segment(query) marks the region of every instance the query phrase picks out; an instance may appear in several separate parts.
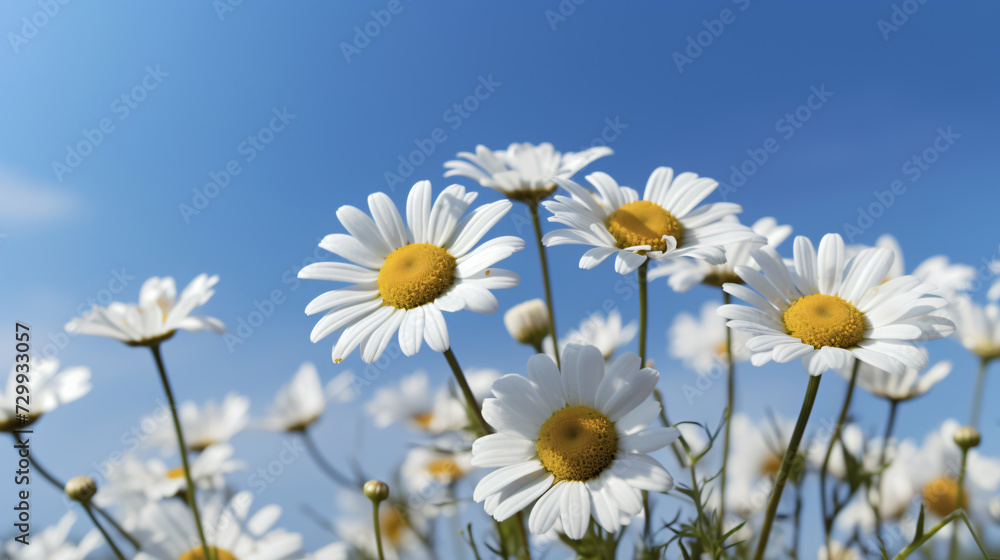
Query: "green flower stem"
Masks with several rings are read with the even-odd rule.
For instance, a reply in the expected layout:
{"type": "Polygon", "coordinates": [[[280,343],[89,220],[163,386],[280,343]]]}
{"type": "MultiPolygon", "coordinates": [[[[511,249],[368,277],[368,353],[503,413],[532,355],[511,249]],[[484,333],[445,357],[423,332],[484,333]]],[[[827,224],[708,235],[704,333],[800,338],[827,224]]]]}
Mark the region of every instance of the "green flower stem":
{"type": "Polygon", "coordinates": [[[783,458],[767,508],[756,551],[753,560],[762,560],[783,490],[788,478],[797,454],[800,443],[818,392],[821,376],[810,376],[809,381],[798,419],[790,441],[783,458]]]}
{"type": "MultiPolygon", "coordinates": [[[[958,509],[947,516],[929,530],[919,534],[920,528],[918,526],[918,537],[903,549],[899,554],[894,557],[894,560],[903,560],[921,547],[946,525],[958,519],[962,520],[970,531],[984,559],[990,557],[985,548],[984,544],[970,522],[964,509],[958,509]]],[[[923,518],[923,513],[921,510],[921,525],[923,518]]]]}
{"type": "MultiPolygon", "coordinates": [[[[726,513],[725,504],[725,495],[731,434],[731,420],[733,413],[735,396],[734,373],[735,368],[733,348],[732,331],[727,325],[726,335],[727,365],[728,369],[727,380],[727,402],[725,416],[725,428],[723,442],[723,464],[720,479],[720,513],[718,519],[718,527],[721,533],[726,513]]],[[[723,290],[723,302],[726,306],[731,303],[731,295],[723,290]]]]}
{"type": "Polygon", "coordinates": [[[195,489],[191,475],[187,449],[172,389],[162,359],[159,343],[149,345],[153,354],[157,367],[160,379],[164,389],[170,408],[178,442],[186,484],[186,498],[192,512],[202,546],[205,559],[212,559],[205,534],[196,500],[195,489]]]}
{"type": "Polygon", "coordinates": [[[351,488],[362,483],[361,481],[353,482],[345,475],[340,472],[334,467],[323,457],[308,428],[304,428],[300,430],[302,438],[309,453],[320,469],[334,482],[344,487],[351,488]]]}
{"type": "MultiPolygon", "coordinates": [[[[969,447],[962,446],[962,455],[959,474],[957,483],[956,502],[956,509],[962,509],[964,502],[964,485],[969,447]]],[[[958,557],[958,530],[952,531],[949,559],[954,560],[958,557]]]]}
{"type": "Polygon", "coordinates": [[[550,325],[550,333],[552,338],[557,367],[561,368],[558,342],[550,278],[545,247],[542,241],[543,237],[541,227],[538,209],[538,201],[533,201],[528,203],[529,208],[534,226],[539,254],[550,325]]]}
{"type": "Polygon", "coordinates": [[[827,511],[826,483],[829,465],[833,450],[841,435],[842,428],[848,414],[856,383],[860,361],[855,357],[849,384],[836,426],[829,442],[820,471],[820,485],[821,511],[823,516],[825,541],[828,551],[830,544],[830,538],[836,513],[827,511]]]}
{"type": "Polygon", "coordinates": [[[894,400],[890,400],[890,405],[888,418],[878,461],[878,475],[874,480],[877,496],[877,502],[872,504],[876,529],[875,533],[877,537],[880,535],[881,527],[881,517],[880,508],[882,501],[882,496],[881,479],[883,472],[887,466],[885,461],[890,438],[892,434],[895,422],[898,406],[900,401],[894,400]]]}
{"type": "Polygon", "coordinates": [[[122,553],[95,516],[89,504],[83,503],[83,507],[92,522],[103,536],[116,556],[120,560],[126,560],[126,557],[122,553]]]}
{"type": "Polygon", "coordinates": [[[378,501],[372,500],[373,514],[373,522],[375,539],[377,547],[378,560],[385,560],[383,550],[379,514],[379,507],[380,503],[378,501]]]}
{"type": "Polygon", "coordinates": [[[481,407],[477,401],[455,356],[450,348],[443,352],[462,391],[469,407],[472,411],[477,420],[480,436],[493,433],[495,432],[486,421],[482,415],[481,407]]]}
{"type": "Polygon", "coordinates": [[[969,425],[978,429],[981,406],[984,390],[986,373],[989,362],[987,358],[981,358],[972,399],[969,425]]]}
{"type": "MultiPolygon", "coordinates": [[[[122,536],[127,539],[136,550],[140,550],[140,543],[119,525],[112,516],[97,504],[91,503],[90,506],[96,513],[102,517],[122,536]]],[[[65,484],[50,473],[39,464],[33,455],[29,454],[28,459],[33,468],[47,481],[55,487],[59,492],[63,493],[65,488],[65,484]]]]}

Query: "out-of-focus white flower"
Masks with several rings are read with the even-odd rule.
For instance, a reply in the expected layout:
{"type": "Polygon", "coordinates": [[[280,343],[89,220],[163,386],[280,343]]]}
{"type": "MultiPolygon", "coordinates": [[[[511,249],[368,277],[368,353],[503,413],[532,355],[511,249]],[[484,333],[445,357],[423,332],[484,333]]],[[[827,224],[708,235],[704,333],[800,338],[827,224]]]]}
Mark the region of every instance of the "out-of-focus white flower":
{"type": "Polygon", "coordinates": [[[88,393],[91,389],[89,367],[75,367],[59,370],[60,363],[56,358],[47,359],[29,358],[29,360],[15,364],[7,380],[5,391],[0,391],[0,433],[26,428],[36,421],[44,414],[51,412],[61,405],[75,401],[88,393]],[[30,402],[17,400],[18,395],[17,388],[19,384],[29,388],[30,402]],[[17,404],[25,405],[18,411],[17,404]],[[19,413],[23,415],[23,419],[18,418],[19,413]],[[29,409],[27,413],[23,413],[25,408],[29,409]]]}
{"type": "MultiPolygon", "coordinates": [[[[409,508],[403,498],[396,496],[390,489],[390,498],[379,505],[379,517],[384,556],[386,560],[430,560],[434,557],[423,543],[420,536],[428,531],[430,521],[418,510],[409,508]]],[[[343,491],[338,496],[338,510],[341,515],[334,521],[334,529],[341,539],[349,543],[368,558],[378,558],[372,525],[372,503],[360,492],[343,491]]]]}
{"type": "Polygon", "coordinates": [[[513,339],[523,344],[538,346],[550,332],[550,321],[545,301],[535,298],[516,305],[509,309],[504,315],[504,323],[508,332],[513,339]]]}
{"type": "MultiPolygon", "coordinates": [[[[766,507],[773,485],[773,481],[779,471],[784,454],[795,423],[786,419],[777,417],[756,423],[745,414],[737,413],[731,419],[731,438],[732,446],[729,459],[730,466],[727,477],[726,496],[727,511],[748,520],[766,507]]],[[[797,469],[805,468],[807,449],[800,449],[801,462],[797,464],[797,469]]]]}
{"type": "MultiPolygon", "coordinates": [[[[446,385],[435,391],[431,391],[427,374],[423,371],[418,371],[402,378],[398,385],[377,389],[373,397],[365,406],[366,412],[372,416],[375,427],[384,428],[394,424],[400,424],[417,431],[439,434],[452,430],[460,430],[469,425],[463,397],[456,398],[446,385]]],[[[494,370],[483,370],[469,369],[466,373],[466,377],[474,394],[480,402],[489,395],[489,387],[500,374],[494,370]]]]}
{"type": "MultiPolygon", "coordinates": [[[[200,507],[206,539],[210,550],[221,560],[289,560],[300,557],[302,536],[279,529],[272,529],[282,513],[278,505],[265,506],[251,516],[250,511],[253,500],[253,492],[245,491],[239,493],[227,503],[223,495],[217,493],[210,496],[200,507]]],[[[190,510],[181,500],[165,500],[147,504],[140,513],[138,526],[133,535],[141,542],[141,551],[135,556],[135,560],[173,560],[202,557],[200,538],[190,510]]]]}
{"type": "Polygon", "coordinates": [[[205,330],[224,335],[225,325],[214,317],[190,315],[194,309],[205,304],[215,293],[213,287],[220,277],[201,274],[191,281],[178,298],[174,279],[170,277],[153,277],[145,281],[141,288],[138,304],[113,302],[107,307],[94,305],[91,311],[70,321],[65,327],[68,332],[113,338],[131,345],[153,344],[169,338],[179,329],[195,332],[205,330]]]}
{"type": "Polygon", "coordinates": [[[259,422],[261,428],[276,431],[299,431],[304,430],[320,418],[326,406],[326,401],[321,383],[315,366],[309,362],[305,362],[300,367],[290,383],[282,387],[277,394],[275,400],[270,409],[268,416],[259,422]]]}
{"type": "MultiPolygon", "coordinates": [[[[726,263],[714,265],[703,260],[687,259],[675,259],[664,261],[651,269],[648,276],[650,280],[668,276],[668,284],[678,293],[686,292],[698,284],[703,284],[719,287],[728,282],[743,282],[735,272],[735,266],[747,266],[760,269],[750,255],[750,250],[757,246],[753,243],[742,242],[725,246],[726,263]]],[[[778,224],[774,218],[766,217],[760,219],[751,226],[752,231],[766,238],[766,245],[777,248],[792,232],[791,226],[778,224]]],[[[723,221],[739,223],[735,216],[729,216],[723,221]]]]}
{"type": "Polygon", "coordinates": [[[600,312],[593,313],[574,330],[568,333],[560,344],[560,348],[570,344],[593,345],[599,349],[606,360],[610,359],[618,349],[632,341],[638,332],[638,325],[635,320],[624,326],[621,313],[615,308],[605,316],[600,312]]]}
{"type": "Polygon", "coordinates": [[[567,179],[595,160],[613,153],[610,148],[600,146],[577,152],[560,153],[549,143],[542,143],[537,146],[527,143],[511,143],[506,150],[491,150],[482,145],[477,145],[476,153],[460,152],[457,156],[469,161],[452,160],[443,164],[448,169],[443,176],[465,176],[478,182],[481,186],[495,189],[513,200],[535,203],[551,195],[557,187],[552,178],[557,177],[567,179]]]}
{"type": "MultiPolygon", "coordinates": [[[[179,415],[187,447],[194,451],[203,451],[213,444],[229,442],[231,438],[240,432],[247,426],[249,419],[248,413],[250,405],[250,400],[235,393],[229,393],[219,405],[213,400],[206,401],[202,408],[192,401],[186,401],[179,407],[179,415]]],[[[173,424],[168,422],[160,425],[158,430],[150,435],[149,441],[151,445],[159,446],[168,452],[176,450],[177,441],[173,424]]]]}
{"type": "Polygon", "coordinates": [[[949,315],[956,325],[956,337],[964,347],[984,360],[992,360],[1000,357],[1000,306],[996,303],[991,303],[981,306],[967,297],[958,297],[953,300],[949,315]]]}
{"type": "Polygon", "coordinates": [[[817,553],[818,560],[859,560],[862,558],[854,548],[847,547],[836,541],[830,541],[830,546],[822,545],[817,553]]]}
{"type": "Polygon", "coordinates": [[[878,506],[880,521],[885,522],[901,523],[903,534],[912,534],[913,520],[904,516],[915,496],[915,485],[911,478],[911,465],[915,458],[917,451],[916,445],[911,440],[905,440],[887,450],[885,461],[889,463],[879,478],[879,488],[871,488],[868,494],[860,490],[846,506],[836,520],[836,526],[845,532],[849,533],[858,528],[867,533],[873,533],[875,529],[875,517],[871,504],[878,506]]]}
{"type": "Polygon", "coordinates": [[[428,515],[440,513],[450,515],[457,511],[454,495],[450,489],[471,470],[471,453],[464,451],[455,453],[441,451],[425,447],[414,447],[408,453],[401,467],[400,473],[408,496],[407,502],[411,509],[426,509],[428,515]]]}
{"type": "Polygon", "coordinates": [[[12,539],[3,543],[3,559],[8,560],[83,560],[92,552],[100,548],[104,541],[97,529],[90,530],[78,544],[73,544],[68,540],[70,531],[76,520],[76,515],[70,511],[62,517],[58,524],[46,528],[30,536],[29,545],[19,541],[12,539]]]}
{"type": "MultiPolygon", "coordinates": [[[[672,357],[682,360],[686,366],[703,375],[726,368],[728,359],[727,348],[727,320],[718,314],[719,304],[708,300],[702,306],[699,318],[683,311],[677,314],[668,333],[669,350],[672,357]]],[[[732,350],[734,362],[749,361],[750,353],[746,348],[746,341],[750,338],[746,332],[733,330],[732,350]]]]}
{"type": "MultiPolygon", "coordinates": [[[[950,374],[953,365],[948,361],[941,361],[925,369],[922,375],[918,369],[906,367],[902,375],[883,370],[866,363],[859,363],[856,384],[874,395],[893,401],[903,401],[913,399],[924,394],[950,374]]],[[[837,370],[845,379],[850,379],[852,374],[851,367],[837,370]]],[[[920,347],[919,351],[926,355],[926,348],[920,347]]]]}
{"type": "MultiPolygon", "coordinates": [[[[916,278],[934,287],[932,294],[951,299],[956,293],[969,290],[976,275],[975,269],[971,266],[959,264],[951,264],[949,258],[943,255],[937,255],[927,259],[915,268],[910,274],[916,278]]],[[[905,263],[902,250],[898,242],[892,235],[883,234],[876,240],[875,247],[888,249],[892,251],[894,256],[893,264],[885,278],[885,282],[906,275],[905,263]]],[[[869,247],[862,245],[847,246],[847,257],[850,258],[869,247]]]]}

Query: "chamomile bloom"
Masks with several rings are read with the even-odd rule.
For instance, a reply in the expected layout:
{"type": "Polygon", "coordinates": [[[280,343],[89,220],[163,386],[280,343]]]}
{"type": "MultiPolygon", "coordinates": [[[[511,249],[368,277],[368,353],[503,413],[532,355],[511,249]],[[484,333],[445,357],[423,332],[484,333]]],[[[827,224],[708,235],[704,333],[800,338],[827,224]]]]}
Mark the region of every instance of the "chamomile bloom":
{"type": "Polygon", "coordinates": [[[87,394],[91,389],[90,379],[92,374],[87,367],[72,367],[60,371],[60,362],[54,358],[45,359],[32,358],[22,363],[15,363],[7,380],[6,388],[0,392],[0,433],[26,428],[38,420],[42,415],[53,411],[60,406],[74,401],[87,394]],[[30,403],[26,400],[19,401],[17,387],[22,384],[29,388],[30,403]],[[18,417],[25,408],[17,409],[18,403],[27,408],[28,412],[18,417]],[[19,384],[19,377],[27,373],[27,380],[19,384]]]}
{"type": "MultiPolygon", "coordinates": [[[[909,273],[916,278],[936,288],[932,293],[946,298],[952,298],[956,293],[969,290],[976,275],[975,269],[971,266],[960,264],[952,264],[947,256],[939,255],[927,258],[909,273]]],[[[905,275],[905,262],[901,247],[894,236],[887,234],[883,234],[876,240],[875,247],[891,250],[894,255],[893,263],[887,274],[885,280],[890,280],[905,275]]],[[[848,259],[868,247],[863,246],[848,246],[847,251],[848,259]]]]}
{"type": "MultiPolygon", "coordinates": [[[[750,252],[756,245],[751,242],[740,242],[726,246],[726,263],[714,265],[703,260],[689,259],[670,259],[650,269],[648,277],[650,281],[667,275],[669,287],[681,294],[700,284],[719,287],[728,282],[742,283],[742,279],[735,273],[735,266],[749,266],[757,269],[756,263],[750,256],[750,252]]],[[[753,232],[765,238],[767,245],[777,248],[792,232],[791,226],[778,224],[774,218],[766,217],[760,219],[751,226],[753,232]]],[[[736,216],[729,216],[724,220],[738,223],[736,216]]]]}
{"type": "Polygon", "coordinates": [[[320,418],[326,406],[325,393],[315,366],[311,362],[306,362],[301,365],[290,383],[279,390],[272,405],[268,416],[259,423],[260,427],[274,431],[303,431],[320,418]]]}
{"type": "MultiPolygon", "coordinates": [[[[423,538],[430,529],[430,523],[420,510],[410,508],[391,493],[389,499],[379,503],[379,522],[385,560],[430,560],[434,557],[424,544],[423,538]]],[[[376,542],[372,528],[372,503],[360,492],[342,491],[337,500],[341,516],[334,521],[334,529],[338,535],[361,553],[364,558],[378,558],[376,542]]]]}
{"type": "MultiPolygon", "coordinates": [[[[402,378],[398,385],[376,389],[373,397],[365,406],[366,412],[371,416],[376,427],[385,428],[394,424],[400,424],[416,431],[438,434],[453,430],[460,430],[468,426],[468,415],[465,408],[464,400],[458,399],[445,385],[432,392],[426,371],[419,371],[402,378]]],[[[494,370],[469,369],[466,376],[470,387],[479,402],[486,397],[493,382],[500,374],[494,370]]]]}
{"type": "Polygon", "coordinates": [[[957,297],[950,308],[950,316],[956,324],[956,336],[963,347],[975,354],[982,360],[988,362],[1000,357],[1000,305],[991,302],[982,307],[967,297],[957,297]]]}
{"type": "MultiPolygon", "coordinates": [[[[671,356],[683,361],[685,365],[700,374],[705,375],[726,367],[728,361],[726,320],[718,314],[719,304],[708,300],[702,305],[699,316],[696,317],[684,311],[677,314],[668,332],[669,350],[671,356]]],[[[732,353],[735,363],[748,360],[750,355],[745,346],[746,342],[749,338],[744,331],[733,331],[732,353]]]]}
{"type": "Polygon", "coordinates": [[[726,283],[722,289],[751,305],[723,305],[719,311],[732,329],[748,331],[751,337],[747,344],[753,364],[759,366],[773,360],[782,364],[802,357],[803,368],[811,375],[819,375],[828,369],[847,368],[856,359],[895,374],[902,374],[908,366],[919,370],[927,365],[927,357],[912,343],[946,336],[953,327],[949,320],[928,315],[947,305],[946,299],[930,296],[932,287],[910,276],[903,276],[883,283],[894,258],[888,249],[869,249],[847,261],[843,239],[837,234],[827,234],[822,240],[817,254],[808,238],[800,236],[794,242],[794,264],[788,267],[773,248],[765,246],[750,252],[762,271],[739,265],[735,270],[746,284],[726,283]]]}
{"type": "MultiPolygon", "coordinates": [[[[244,491],[237,494],[227,504],[222,494],[213,494],[200,508],[209,550],[218,560],[289,560],[300,557],[302,539],[300,535],[272,528],[281,516],[281,508],[276,505],[267,506],[250,515],[253,498],[253,492],[244,491]]],[[[166,500],[147,504],[140,515],[139,525],[134,534],[142,546],[134,560],[202,560],[204,552],[190,509],[180,500],[166,500]]]]}
{"type": "MultiPolygon", "coordinates": [[[[776,417],[757,423],[744,414],[738,413],[733,416],[731,423],[732,448],[725,497],[728,511],[749,520],[757,513],[764,510],[774,485],[774,480],[778,473],[795,424],[784,418],[776,417]]],[[[794,473],[802,473],[802,469],[807,465],[806,452],[800,450],[794,473]]]]}
{"type": "Polygon", "coordinates": [[[131,345],[144,345],[155,344],[171,337],[178,330],[198,331],[205,330],[221,335],[225,333],[225,325],[214,317],[191,315],[195,308],[204,305],[215,293],[213,288],[220,277],[201,274],[192,280],[178,298],[174,279],[170,277],[152,277],[145,281],[141,287],[138,303],[113,302],[107,307],[94,305],[90,312],[71,320],[65,327],[69,333],[102,336],[116,339],[131,345]]]}
{"type": "Polygon", "coordinates": [[[400,349],[408,356],[416,354],[425,340],[433,350],[443,352],[450,348],[447,326],[442,311],[455,312],[463,309],[488,314],[498,310],[498,302],[489,290],[516,286],[521,279],[513,272],[491,267],[524,247],[524,241],[514,236],[497,237],[473,248],[510,209],[510,201],[499,201],[476,208],[463,219],[463,215],[477,195],[458,185],[448,186],[432,204],[430,181],[415,183],[408,196],[405,223],[395,205],[385,193],[374,193],[367,198],[372,217],[352,206],[341,206],[336,215],[349,234],[330,234],[319,243],[321,247],[352,262],[323,262],[311,264],[299,271],[299,278],[349,283],[349,287],[324,293],[313,300],[306,308],[306,314],[325,313],[312,330],[311,339],[314,343],[338,330],[344,329],[332,351],[333,362],[339,363],[360,344],[363,361],[371,363],[380,357],[398,330],[400,349]]]}
{"type": "Polygon", "coordinates": [[[667,258],[690,257],[718,265],[725,262],[725,246],[734,243],[764,240],[743,225],[722,218],[742,212],[738,204],[722,202],[698,206],[718,185],[717,181],[688,172],[675,176],[672,168],[660,167],[651,174],[641,200],[636,190],[621,186],[605,173],[588,174],[587,179],[596,189],[596,194],[570,180],[555,178],[572,196],[558,196],[542,205],[553,214],[548,221],[564,224],[569,228],[549,232],[543,239],[546,246],[580,244],[594,246],[580,259],[579,268],[590,269],[617,253],[615,268],[620,274],[630,273],[647,261],[667,258]]]}
{"type": "MultiPolygon", "coordinates": [[[[616,308],[605,315],[600,312],[593,313],[566,335],[560,345],[572,344],[591,345],[596,346],[608,361],[619,348],[628,344],[633,340],[638,332],[638,323],[634,321],[624,325],[621,314],[616,308]]],[[[550,337],[545,342],[546,353],[555,356],[550,337]]]]}
{"type": "Polygon", "coordinates": [[[444,177],[463,176],[479,182],[481,186],[495,189],[511,199],[526,202],[537,202],[550,196],[557,188],[553,177],[567,179],[597,159],[614,153],[611,149],[603,146],[595,147],[578,152],[557,152],[551,143],[543,143],[536,146],[529,143],[513,143],[505,150],[491,150],[482,145],[477,145],[475,153],[460,152],[457,157],[466,159],[448,161],[443,165],[448,169],[444,177]]]}
{"type": "Polygon", "coordinates": [[[876,521],[872,506],[878,507],[880,521],[901,524],[905,534],[912,533],[911,527],[915,520],[904,515],[917,494],[914,489],[916,485],[911,479],[911,465],[915,458],[918,450],[916,445],[911,440],[905,440],[895,445],[891,445],[887,451],[886,458],[888,465],[878,478],[878,487],[872,487],[867,494],[862,491],[856,494],[837,517],[836,526],[843,531],[849,533],[858,528],[867,533],[873,533],[876,528],[876,521]]]}
{"type": "MultiPolygon", "coordinates": [[[[910,367],[906,367],[901,375],[878,368],[867,363],[859,363],[856,381],[857,385],[876,396],[892,401],[900,402],[916,398],[924,394],[950,374],[952,367],[951,361],[941,361],[929,367],[921,374],[920,370],[910,367]]],[[[837,370],[843,377],[850,379],[852,372],[850,367],[837,370]]],[[[926,356],[927,350],[921,347],[919,351],[926,356]]]]}
{"type": "Polygon", "coordinates": [[[861,560],[861,555],[852,547],[846,546],[836,541],[830,541],[828,546],[822,544],[817,552],[817,560],[861,560]]]}
{"type": "Polygon", "coordinates": [[[410,501],[411,509],[418,500],[423,503],[428,514],[444,513],[450,515],[456,511],[454,495],[452,489],[456,483],[467,475],[472,468],[471,455],[468,451],[449,452],[426,447],[414,447],[409,450],[400,470],[404,486],[411,496],[410,501]]]}
{"type": "Polygon", "coordinates": [[[583,538],[592,517],[605,531],[616,532],[622,527],[622,514],[631,519],[642,510],[641,490],[668,492],[674,481],[661,464],[646,453],[664,448],[680,436],[676,428],[648,427],[657,417],[661,405],[649,398],[659,377],[658,371],[642,367],[636,354],[624,354],[608,365],[597,347],[570,344],[563,350],[561,373],[552,358],[540,353],[528,360],[528,378],[513,373],[502,377],[493,384],[494,397],[484,400],[483,416],[498,432],[476,439],[472,449],[474,466],[496,468],[479,481],[472,498],[483,503],[485,511],[500,522],[533,505],[528,522],[532,534],[546,534],[559,519],[565,535],[573,540],[583,538]]]}
{"type": "Polygon", "coordinates": [[[550,320],[546,304],[543,300],[535,298],[511,307],[504,315],[504,324],[511,337],[519,343],[538,347],[550,332],[550,320]]]}
{"type": "Polygon", "coordinates": [[[69,540],[69,534],[76,520],[76,515],[70,511],[64,515],[56,525],[47,527],[36,534],[32,534],[30,538],[30,546],[18,540],[12,539],[3,543],[3,552],[2,557],[7,560],[83,560],[104,543],[103,538],[97,529],[92,529],[76,545],[69,540]]]}
{"type": "MultiPolygon", "coordinates": [[[[186,401],[179,407],[179,416],[187,447],[191,450],[199,452],[214,444],[227,442],[246,427],[249,421],[248,413],[250,405],[249,398],[230,392],[221,403],[209,399],[201,408],[194,401],[186,401]]],[[[157,445],[168,451],[174,450],[177,444],[173,424],[165,423],[149,437],[149,442],[153,445],[157,445]]]]}

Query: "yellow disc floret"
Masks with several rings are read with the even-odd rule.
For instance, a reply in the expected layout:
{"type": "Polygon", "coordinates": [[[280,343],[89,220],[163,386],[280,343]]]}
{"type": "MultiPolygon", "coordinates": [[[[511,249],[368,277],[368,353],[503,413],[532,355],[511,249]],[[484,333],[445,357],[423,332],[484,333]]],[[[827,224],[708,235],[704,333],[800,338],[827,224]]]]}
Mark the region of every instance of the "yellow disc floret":
{"type": "Polygon", "coordinates": [[[585,481],[600,475],[613,461],[617,450],[618,438],[614,424],[605,415],[587,406],[568,406],[554,413],[541,427],[536,447],[542,465],[559,480],[585,481]]]}
{"type": "MultiPolygon", "coordinates": [[[[209,552],[213,560],[238,560],[233,554],[223,549],[212,546],[208,546],[209,552]]],[[[198,546],[183,554],[178,560],[206,560],[203,546],[198,546]]]]}
{"type": "Polygon", "coordinates": [[[463,471],[459,465],[452,459],[438,459],[430,462],[427,466],[427,470],[436,480],[447,483],[456,480],[462,476],[463,471]]]}
{"type": "Polygon", "coordinates": [[[798,298],[782,315],[782,321],[789,335],[800,339],[803,343],[811,345],[818,349],[825,346],[845,349],[854,347],[863,340],[865,329],[864,315],[852,304],[837,296],[821,294],[815,294],[798,298]]]}
{"type": "Polygon", "coordinates": [[[454,283],[457,264],[456,259],[441,247],[425,243],[404,245],[388,255],[378,275],[377,282],[379,293],[385,304],[400,309],[412,309],[433,301],[447,291],[454,283]]]}
{"type": "Polygon", "coordinates": [[[615,239],[619,248],[624,248],[641,245],[649,245],[653,251],[665,251],[667,247],[663,236],[671,236],[675,238],[678,248],[682,245],[684,230],[683,226],[675,217],[662,207],[650,201],[641,200],[625,204],[610,215],[605,222],[606,227],[615,239]]]}
{"type": "MultiPolygon", "coordinates": [[[[957,509],[959,487],[957,481],[953,478],[949,476],[941,476],[932,480],[925,485],[922,490],[922,498],[927,508],[940,517],[945,517],[957,509]]],[[[961,507],[968,510],[968,494],[963,492],[963,502],[961,507]]]]}
{"type": "Polygon", "coordinates": [[[178,467],[168,471],[165,476],[169,479],[180,479],[185,478],[185,473],[183,467],[178,467]]]}

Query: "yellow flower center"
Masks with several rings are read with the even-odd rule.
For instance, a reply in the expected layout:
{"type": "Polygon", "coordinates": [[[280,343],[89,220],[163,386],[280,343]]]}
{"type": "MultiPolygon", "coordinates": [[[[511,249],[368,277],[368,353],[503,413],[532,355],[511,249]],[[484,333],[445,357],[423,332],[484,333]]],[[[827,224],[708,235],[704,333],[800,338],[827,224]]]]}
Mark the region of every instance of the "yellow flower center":
{"type": "Polygon", "coordinates": [[[783,457],[773,454],[768,454],[761,466],[762,475],[765,475],[771,477],[777,476],[780,470],[783,457]]]}
{"type": "Polygon", "coordinates": [[[605,415],[587,406],[568,406],[554,413],[541,427],[536,447],[542,465],[559,480],[585,481],[597,476],[612,464],[617,450],[618,438],[614,424],[605,415]]]}
{"type": "Polygon", "coordinates": [[[412,418],[413,422],[419,426],[420,428],[425,430],[428,429],[433,419],[433,412],[423,412],[415,414],[412,418]]]}
{"type": "Polygon", "coordinates": [[[390,542],[397,546],[400,543],[405,525],[405,521],[395,507],[388,506],[380,509],[380,520],[379,522],[381,535],[390,542]]]}
{"type": "Polygon", "coordinates": [[[679,248],[682,244],[684,233],[684,229],[681,223],[672,215],[662,207],[650,201],[642,200],[628,203],[615,211],[606,219],[605,225],[617,242],[619,248],[624,248],[641,245],[649,245],[653,251],[666,251],[666,242],[662,237],[668,235],[674,237],[679,248]]]}
{"type": "Polygon", "coordinates": [[[444,482],[451,482],[461,477],[463,473],[462,469],[458,465],[454,460],[448,459],[439,459],[430,462],[427,466],[427,470],[436,480],[444,482]]]}
{"type": "Polygon", "coordinates": [[[178,467],[170,470],[165,474],[168,479],[180,479],[185,477],[184,471],[182,467],[178,467]]]}
{"type": "Polygon", "coordinates": [[[387,256],[377,278],[379,293],[385,304],[400,309],[412,309],[431,302],[446,292],[454,283],[457,264],[456,259],[443,248],[425,243],[407,245],[397,249],[387,256]]]}
{"type": "Polygon", "coordinates": [[[975,353],[983,359],[988,360],[992,360],[1000,357],[1000,345],[994,343],[990,340],[984,340],[975,345],[973,352],[975,353]]]}
{"type": "MultiPolygon", "coordinates": [[[[959,487],[956,479],[949,476],[941,476],[932,480],[925,485],[922,490],[922,498],[927,508],[940,517],[945,517],[957,509],[959,487]]],[[[963,491],[963,497],[962,508],[968,510],[968,494],[963,491]]]]}
{"type": "MultiPolygon", "coordinates": [[[[213,546],[209,546],[208,548],[213,560],[238,560],[232,553],[220,548],[213,546]]],[[[205,556],[203,547],[199,545],[182,555],[178,560],[207,560],[205,556]]]]}
{"type": "Polygon", "coordinates": [[[852,304],[837,296],[815,294],[802,297],[795,301],[782,315],[782,321],[789,335],[800,339],[803,343],[811,345],[818,349],[825,346],[845,349],[854,347],[863,340],[865,328],[864,315],[852,304]]]}

